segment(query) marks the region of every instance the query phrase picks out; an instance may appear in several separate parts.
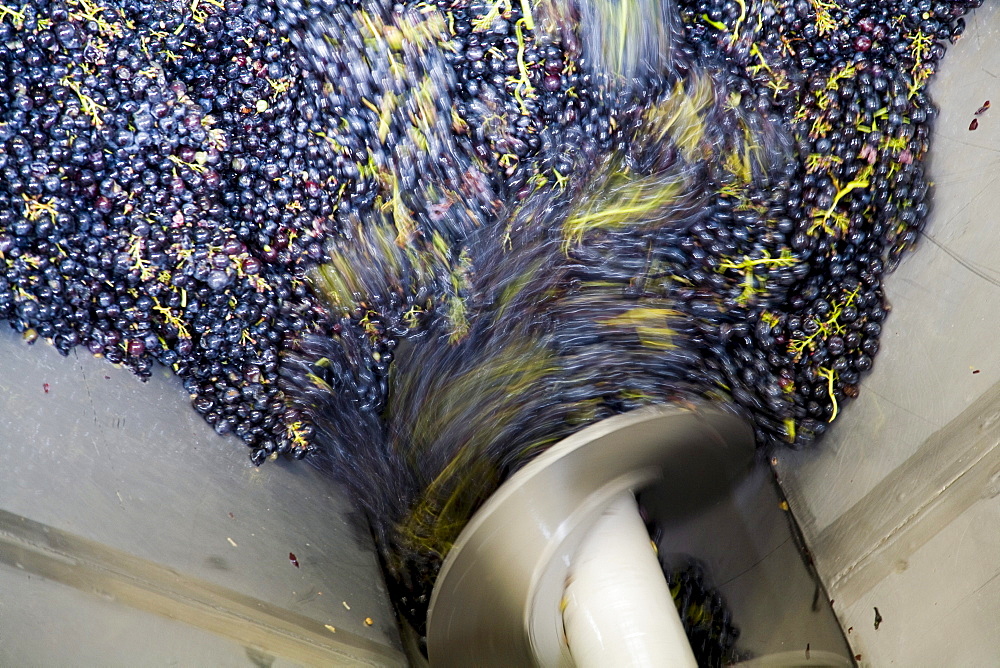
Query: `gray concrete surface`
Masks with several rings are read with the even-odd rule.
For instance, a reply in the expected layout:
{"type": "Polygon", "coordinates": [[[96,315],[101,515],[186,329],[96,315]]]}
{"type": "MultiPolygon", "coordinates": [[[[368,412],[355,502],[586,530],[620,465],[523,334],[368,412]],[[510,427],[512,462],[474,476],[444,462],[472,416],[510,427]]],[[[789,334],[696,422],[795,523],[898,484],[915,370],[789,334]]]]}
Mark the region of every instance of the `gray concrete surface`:
{"type": "Polygon", "coordinates": [[[304,462],[273,461],[257,469],[249,463],[245,446],[232,437],[220,438],[190,407],[188,397],[177,379],[158,368],[148,383],[82,351],[64,358],[43,341],[29,347],[5,325],[0,328],[0,439],[3,446],[3,467],[0,471],[0,665],[388,665],[405,665],[394,619],[369,538],[359,534],[347,520],[348,504],[321,474],[304,462]],[[299,567],[290,562],[289,553],[295,553],[299,567]]]}
{"type": "Polygon", "coordinates": [[[703,563],[708,578],[725,598],[741,634],[735,648],[746,658],[756,657],[762,659],[785,653],[794,656],[797,663],[781,665],[818,665],[810,662],[826,654],[850,663],[850,652],[824,592],[801,554],[780,495],[766,466],[759,466],[727,495],[705,510],[665,527],[659,548],[670,564],[681,564],[692,557],[703,563]]]}

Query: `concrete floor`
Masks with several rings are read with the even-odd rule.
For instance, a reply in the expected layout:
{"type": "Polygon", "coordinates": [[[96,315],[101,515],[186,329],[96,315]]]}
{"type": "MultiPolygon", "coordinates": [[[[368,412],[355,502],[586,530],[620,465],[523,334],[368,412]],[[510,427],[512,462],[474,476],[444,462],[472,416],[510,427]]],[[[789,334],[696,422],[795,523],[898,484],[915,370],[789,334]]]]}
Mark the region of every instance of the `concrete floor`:
{"type": "Polygon", "coordinates": [[[405,666],[393,615],[370,542],[347,523],[348,504],[319,472],[301,463],[270,462],[258,469],[250,464],[245,446],[233,437],[220,438],[192,409],[179,381],[158,368],[148,383],[84,352],[64,358],[43,342],[29,348],[14,331],[0,326],[0,436],[5,460],[0,476],[0,665],[197,665],[232,666],[347,665],[405,666]]]}
{"type": "Polygon", "coordinates": [[[709,508],[677,524],[666,526],[658,548],[670,563],[681,563],[690,556],[704,564],[707,576],[724,597],[741,632],[736,648],[746,658],[756,657],[768,666],[777,665],[773,656],[784,654],[795,659],[790,665],[851,665],[849,649],[825,594],[799,548],[788,511],[783,508],[781,495],[767,466],[759,465],[727,495],[709,508]]]}

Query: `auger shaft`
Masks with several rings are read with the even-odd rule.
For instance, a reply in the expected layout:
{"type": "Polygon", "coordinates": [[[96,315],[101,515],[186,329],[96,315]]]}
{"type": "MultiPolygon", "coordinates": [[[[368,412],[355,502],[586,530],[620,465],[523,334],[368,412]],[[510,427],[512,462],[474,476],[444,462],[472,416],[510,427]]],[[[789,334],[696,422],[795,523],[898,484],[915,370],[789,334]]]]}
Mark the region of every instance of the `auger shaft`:
{"type": "Polygon", "coordinates": [[[578,668],[664,666],[683,668],[697,666],[672,598],[632,493],[628,492],[618,497],[595,522],[581,544],[570,566],[563,602],[562,614],[569,649],[578,668]]]}

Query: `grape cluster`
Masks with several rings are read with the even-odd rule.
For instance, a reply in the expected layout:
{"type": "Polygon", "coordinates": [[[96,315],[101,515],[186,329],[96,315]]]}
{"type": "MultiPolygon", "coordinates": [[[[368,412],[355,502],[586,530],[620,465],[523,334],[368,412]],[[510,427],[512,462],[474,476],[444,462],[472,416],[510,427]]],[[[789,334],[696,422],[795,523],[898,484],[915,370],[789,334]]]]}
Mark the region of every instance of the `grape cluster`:
{"type": "Polygon", "coordinates": [[[768,191],[736,183],[723,187],[715,204],[719,212],[681,246],[704,255],[709,282],[729,281],[729,299],[749,311],[724,334],[725,351],[716,363],[731,388],[730,397],[755,417],[760,442],[787,442],[801,447],[823,433],[845,401],[858,395],[860,376],[871,368],[888,308],[881,281],[917,239],[928,213],[928,185],[923,166],[934,109],[926,85],[938,68],[947,42],[960,38],[965,26],[962,16],[981,2],[834,2],[805,0],[787,3],[763,3],[757,22],[740,2],[680,2],[693,46],[702,54],[724,53],[728,71],[742,80],[733,96],[735,104],[766,102],[793,132],[796,158],[768,191]]]}

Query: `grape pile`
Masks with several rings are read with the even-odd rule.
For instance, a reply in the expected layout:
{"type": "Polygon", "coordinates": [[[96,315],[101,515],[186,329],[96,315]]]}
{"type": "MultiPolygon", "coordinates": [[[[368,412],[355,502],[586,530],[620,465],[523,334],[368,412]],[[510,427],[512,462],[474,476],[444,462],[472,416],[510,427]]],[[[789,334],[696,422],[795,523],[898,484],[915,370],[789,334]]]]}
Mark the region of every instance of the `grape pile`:
{"type": "Polygon", "coordinates": [[[288,45],[266,21],[269,10],[241,5],[149,3],[98,4],[74,0],[4,9],[0,35],[3,188],[0,192],[0,246],[5,264],[0,295],[0,314],[28,338],[45,337],[65,355],[77,345],[148,377],[154,360],[174,369],[192,395],[194,407],[222,434],[234,432],[252,446],[256,462],[272,451],[286,452],[305,442],[276,385],[280,346],[289,333],[323,326],[303,281],[305,267],[322,257],[322,238],[334,230],[339,188],[365,192],[351,162],[330,152],[327,140],[309,125],[318,114],[320,82],[298,67],[288,45]]]}
{"type": "Polygon", "coordinates": [[[708,584],[703,565],[695,562],[672,568],[663,563],[665,576],[686,634],[699,666],[718,666],[729,665],[750,657],[740,657],[734,647],[739,637],[739,629],[733,626],[730,612],[722,595],[708,584]]]}
{"type": "MultiPolygon", "coordinates": [[[[557,48],[538,53],[525,27],[484,7],[450,10],[446,31],[468,48],[424,50],[423,58],[437,57],[435,76],[454,71],[452,86],[462,88],[452,108],[439,108],[440,119],[462,129],[473,166],[460,192],[431,199],[412,190],[415,174],[442,169],[422,146],[375,142],[368,132],[404,140],[398,129],[378,125],[406,101],[381,98],[381,111],[360,93],[373,72],[356,68],[334,95],[328,64],[302,54],[285,33],[289,25],[271,3],[67,0],[0,7],[0,251],[4,264],[0,285],[0,316],[31,340],[43,336],[65,354],[78,345],[147,377],[157,361],[183,378],[195,407],[220,434],[234,433],[248,443],[255,464],[275,452],[303,456],[309,449],[311,426],[290,408],[276,382],[280,351],[306,332],[329,333],[334,325],[307,287],[307,271],[324,257],[323,242],[388,202],[398,211],[427,202],[432,216],[455,201],[470,202],[469,187],[496,194],[480,198],[487,209],[511,194],[571,171],[571,160],[550,150],[541,166],[526,167],[551,132],[547,125],[556,118],[581,142],[607,123],[574,72],[554,76],[570,66],[557,48]],[[511,64],[519,55],[533,64],[532,78],[512,87],[511,64]],[[405,166],[395,183],[387,184],[385,166],[389,160],[405,166]],[[544,62],[550,74],[538,82],[538,65],[544,62]]],[[[437,96],[436,80],[421,94],[437,96]]]]}
{"type": "Polygon", "coordinates": [[[926,87],[977,0],[680,0],[439,0],[397,3],[371,0],[29,0],[0,9],[0,316],[30,339],[45,338],[66,355],[78,346],[148,377],[155,362],[173,369],[215,431],[243,439],[257,465],[273,455],[319,453],[371,521],[401,611],[420,629],[436,569],[466,519],[503,479],[547,445],[595,420],[655,402],[711,400],[729,406],[753,423],[760,446],[810,444],[834,420],[874,361],[887,308],[881,281],[916,241],[927,215],[928,185],[922,166],[934,111],[926,87]]]}
{"type": "MultiPolygon", "coordinates": [[[[822,434],[872,365],[887,307],[880,281],[914,242],[926,219],[928,190],[922,167],[933,110],[925,90],[949,40],[959,36],[968,3],[854,5],[811,2],[764,4],[754,12],[743,2],[661,5],[665,12],[625,30],[630,4],[540,2],[538,44],[574,55],[596,108],[609,119],[595,146],[575,146],[571,131],[555,133],[539,154],[577,155],[568,173],[536,171],[498,217],[481,207],[436,245],[441,220],[416,220],[403,231],[396,216],[370,217],[350,237],[330,244],[331,261],[317,272],[316,287],[341,321],[337,337],[305,337],[286,366],[289,397],[310,420],[372,525],[403,611],[419,629],[438,565],[471,513],[512,472],[547,445],[596,420],[651,403],[708,399],[725,404],[754,423],[759,445],[806,445],[822,434]],[[639,38],[637,55],[613,43],[616,30],[639,38]],[[356,392],[378,382],[376,396],[356,392]],[[603,22],[583,22],[596,13],[603,22]]],[[[461,98],[462,86],[441,88],[461,98]]],[[[447,154],[476,156],[453,146],[447,154]]]]}
{"type": "Polygon", "coordinates": [[[725,225],[708,225],[696,233],[695,245],[707,251],[706,270],[737,281],[731,299],[750,308],[750,317],[733,328],[722,367],[736,402],[753,413],[772,412],[772,419],[758,421],[759,439],[802,445],[820,435],[837,415],[842,401],[857,396],[859,376],[871,368],[888,306],[882,290],[882,278],[914,244],[927,216],[928,185],[921,163],[928,148],[929,121],[935,113],[925,87],[939,65],[947,41],[957,39],[964,29],[963,13],[981,3],[880,2],[840,4],[817,0],[764,6],[757,19],[751,19],[740,3],[681,3],[701,53],[723,52],[756,97],[771,100],[794,135],[797,158],[770,192],[725,186],[718,201],[725,225]],[[790,288],[776,301],[766,294],[779,284],[790,288]]]}

